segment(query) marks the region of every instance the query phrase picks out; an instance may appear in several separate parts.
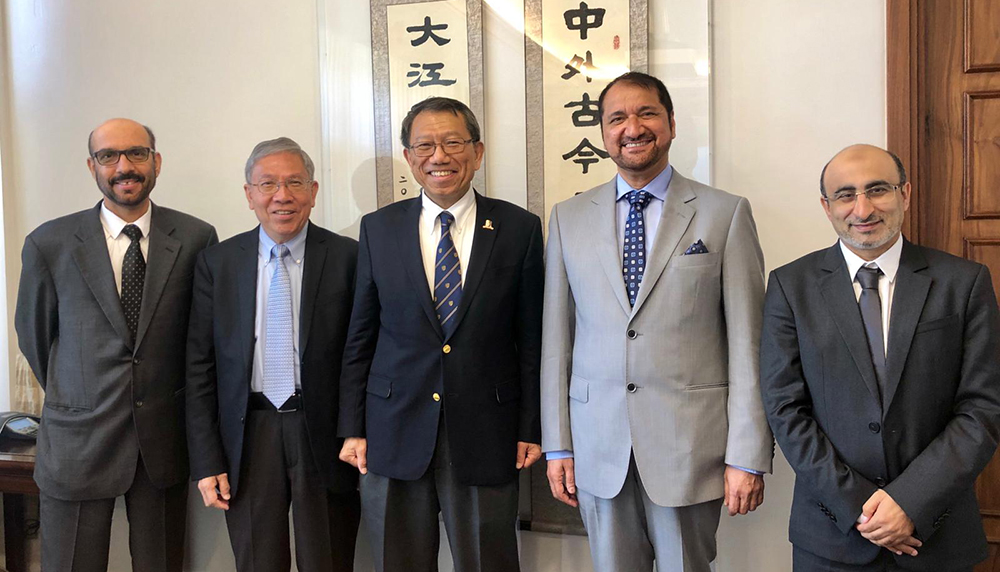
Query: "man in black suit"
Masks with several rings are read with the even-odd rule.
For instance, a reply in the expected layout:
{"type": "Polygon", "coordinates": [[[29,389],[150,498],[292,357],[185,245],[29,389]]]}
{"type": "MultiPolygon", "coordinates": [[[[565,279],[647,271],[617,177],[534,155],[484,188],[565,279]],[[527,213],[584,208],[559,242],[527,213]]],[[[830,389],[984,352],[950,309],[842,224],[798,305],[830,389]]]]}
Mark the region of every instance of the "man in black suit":
{"type": "Polygon", "coordinates": [[[360,469],[362,504],[378,572],[437,570],[438,512],[442,513],[457,571],[517,571],[517,471],[540,458],[539,375],[543,265],[541,221],[520,207],[473,192],[471,183],[485,153],[477,120],[465,104],[448,98],[431,98],[415,105],[403,121],[401,138],[412,173],[423,188],[422,196],[392,204],[362,218],[356,294],[344,362],[339,434],[347,438],[340,456],[360,469]]]}
{"type": "Polygon", "coordinates": [[[246,163],[244,192],[261,225],[208,249],[197,259],[188,343],[187,407],[192,479],[196,480],[205,505],[224,509],[238,571],[274,572],[290,570],[289,504],[292,508],[298,570],[352,571],[356,536],[360,513],[356,471],[336,458],[340,445],[335,434],[341,360],[350,314],[356,266],[357,243],[308,222],[318,189],[312,160],[293,140],[282,137],[257,144],[246,163]]]}
{"type": "Polygon", "coordinates": [[[151,203],[149,198],[162,162],[150,128],[128,119],[111,119],[92,131],[88,143],[88,166],[105,199],[93,208],[49,221],[28,235],[24,244],[15,323],[20,348],[46,393],[34,477],[40,489],[41,552],[43,572],[106,571],[115,497],[125,495],[132,562],[134,570],[179,572],[183,562],[188,470],[184,431],[184,351],[194,262],[201,249],[218,242],[214,228],[201,220],[151,203]]]}
{"type": "Polygon", "coordinates": [[[790,525],[794,567],[798,571],[881,571],[885,570],[968,571],[988,554],[973,484],[996,450],[1000,425],[1000,331],[997,304],[987,267],[906,241],[899,230],[912,193],[900,160],[894,155],[876,147],[857,145],[843,150],[828,163],[821,177],[821,202],[841,241],[773,271],[767,289],[761,351],[761,389],[768,417],[776,439],[797,476],[790,525]]]}

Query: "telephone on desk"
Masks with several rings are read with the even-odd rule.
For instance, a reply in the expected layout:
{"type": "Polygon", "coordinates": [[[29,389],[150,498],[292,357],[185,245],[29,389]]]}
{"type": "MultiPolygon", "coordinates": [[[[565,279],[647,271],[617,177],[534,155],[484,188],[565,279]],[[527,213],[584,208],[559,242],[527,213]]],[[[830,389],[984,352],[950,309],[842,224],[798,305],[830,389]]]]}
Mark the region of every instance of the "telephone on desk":
{"type": "Polygon", "coordinates": [[[39,418],[23,412],[10,411],[8,412],[0,413],[0,438],[9,438],[13,439],[34,441],[36,439],[39,425],[39,418]]]}

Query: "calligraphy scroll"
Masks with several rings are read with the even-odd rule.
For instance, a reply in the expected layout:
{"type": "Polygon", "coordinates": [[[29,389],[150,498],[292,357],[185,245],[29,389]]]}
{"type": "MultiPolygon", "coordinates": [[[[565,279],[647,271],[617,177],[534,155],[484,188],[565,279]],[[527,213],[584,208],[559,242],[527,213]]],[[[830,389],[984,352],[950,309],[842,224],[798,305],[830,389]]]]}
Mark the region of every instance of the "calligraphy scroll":
{"type": "MultiPolygon", "coordinates": [[[[402,121],[412,105],[432,96],[450,97],[465,102],[483,123],[482,33],[481,0],[372,0],[373,79],[375,84],[376,170],[379,206],[415,196],[419,191],[403,155],[403,147],[398,137],[402,121]]],[[[483,189],[483,169],[477,173],[474,184],[483,189]]]]}

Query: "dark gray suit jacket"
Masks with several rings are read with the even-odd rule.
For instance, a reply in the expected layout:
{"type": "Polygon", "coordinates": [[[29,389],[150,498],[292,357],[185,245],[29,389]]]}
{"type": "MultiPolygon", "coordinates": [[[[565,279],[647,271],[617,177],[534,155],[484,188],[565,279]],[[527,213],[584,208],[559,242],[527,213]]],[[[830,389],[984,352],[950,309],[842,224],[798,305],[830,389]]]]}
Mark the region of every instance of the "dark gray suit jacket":
{"type": "Polygon", "coordinates": [[[26,237],[22,253],[22,265],[15,319],[19,347],[46,393],[38,444],[35,479],[42,493],[65,500],[109,498],[123,494],[132,484],[140,452],[151,481],[161,489],[183,481],[188,472],[184,432],[185,344],[195,256],[204,248],[219,241],[213,226],[191,216],[152,204],[146,274],[136,340],[133,345],[117,290],[100,216],[100,202],[96,207],[44,223],[26,237]]]}
{"type": "Polygon", "coordinates": [[[932,571],[967,567],[986,558],[987,548],[973,484],[996,450],[1000,426],[1000,320],[989,272],[985,266],[904,241],[892,302],[887,360],[887,385],[882,405],[859,308],[839,244],[806,256],[773,272],[768,283],[761,347],[761,389],[767,414],[777,442],[797,475],[788,537],[794,545],[827,559],[856,565],[872,561],[880,549],[861,536],[853,526],[864,504],[878,488],[884,488],[915,523],[915,535],[924,542],[917,557],[897,556],[896,561],[907,569],[932,571]]]}

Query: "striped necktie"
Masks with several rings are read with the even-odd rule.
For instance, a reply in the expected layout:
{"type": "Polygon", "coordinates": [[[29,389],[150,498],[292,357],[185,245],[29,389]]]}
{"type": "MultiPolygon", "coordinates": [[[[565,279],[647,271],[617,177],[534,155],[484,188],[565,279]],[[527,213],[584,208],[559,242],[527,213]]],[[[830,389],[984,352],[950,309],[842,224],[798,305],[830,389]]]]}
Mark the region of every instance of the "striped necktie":
{"type": "Polygon", "coordinates": [[[441,235],[436,252],[435,275],[435,286],[433,292],[436,312],[446,338],[450,336],[454,329],[455,323],[455,316],[461,300],[462,292],[460,259],[449,230],[455,218],[449,211],[443,211],[440,215],[441,235]]]}

